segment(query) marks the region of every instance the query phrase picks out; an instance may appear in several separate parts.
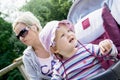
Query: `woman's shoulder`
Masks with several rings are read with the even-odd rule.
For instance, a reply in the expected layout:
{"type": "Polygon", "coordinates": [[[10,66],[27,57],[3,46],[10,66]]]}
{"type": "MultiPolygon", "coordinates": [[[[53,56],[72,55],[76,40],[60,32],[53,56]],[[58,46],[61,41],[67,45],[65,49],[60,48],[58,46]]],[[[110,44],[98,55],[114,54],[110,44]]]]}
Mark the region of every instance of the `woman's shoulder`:
{"type": "Polygon", "coordinates": [[[30,46],[26,48],[23,52],[23,58],[29,57],[34,55],[34,51],[32,47],[30,46]]]}
{"type": "Polygon", "coordinates": [[[29,54],[34,52],[32,47],[30,46],[28,46],[23,52],[23,54],[28,55],[28,52],[29,54]]]}
{"type": "Polygon", "coordinates": [[[22,56],[23,61],[25,61],[33,58],[34,56],[34,51],[31,46],[27,47],[23,52],[23,58],[22,56]]]}

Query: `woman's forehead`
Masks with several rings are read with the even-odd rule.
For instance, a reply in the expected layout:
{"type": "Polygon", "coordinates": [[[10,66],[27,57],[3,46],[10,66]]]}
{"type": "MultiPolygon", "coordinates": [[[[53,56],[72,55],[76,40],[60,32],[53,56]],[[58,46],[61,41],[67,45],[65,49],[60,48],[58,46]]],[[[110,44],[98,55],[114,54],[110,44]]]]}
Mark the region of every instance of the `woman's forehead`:
{"type": "Polygon", "coordinates": [[[26,25],[22,23],[18,23],[15,27],[14,30],[19,32],[21,30],[26,27],[26,25]]]}

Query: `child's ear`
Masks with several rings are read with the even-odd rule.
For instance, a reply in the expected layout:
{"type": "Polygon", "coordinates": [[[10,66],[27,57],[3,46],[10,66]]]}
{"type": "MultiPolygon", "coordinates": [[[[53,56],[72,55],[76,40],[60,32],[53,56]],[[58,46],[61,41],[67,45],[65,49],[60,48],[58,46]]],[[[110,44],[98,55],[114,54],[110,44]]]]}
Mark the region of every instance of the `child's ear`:
{"type": "Polygon", "coordinates": [[[51,52],[54,53],[58,53],[58,51],[56,47],[50,47],[51,52]]]}

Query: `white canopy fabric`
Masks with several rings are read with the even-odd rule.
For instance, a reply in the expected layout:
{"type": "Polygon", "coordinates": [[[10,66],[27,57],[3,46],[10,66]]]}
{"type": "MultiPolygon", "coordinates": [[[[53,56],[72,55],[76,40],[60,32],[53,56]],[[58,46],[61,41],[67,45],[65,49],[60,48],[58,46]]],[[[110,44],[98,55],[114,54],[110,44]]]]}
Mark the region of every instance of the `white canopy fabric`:
{"type": "Polygon", "coordinates": [[[70,20],[73,24],[77,23],[78,19],[79,20],[91,12],[102,7],[104,4],[105,2],[107,4],[110,9],[113,3],[113,1],[116,1],[114,0],[75,0],[70,9],[68,13],[67,19],[70,20]]]}

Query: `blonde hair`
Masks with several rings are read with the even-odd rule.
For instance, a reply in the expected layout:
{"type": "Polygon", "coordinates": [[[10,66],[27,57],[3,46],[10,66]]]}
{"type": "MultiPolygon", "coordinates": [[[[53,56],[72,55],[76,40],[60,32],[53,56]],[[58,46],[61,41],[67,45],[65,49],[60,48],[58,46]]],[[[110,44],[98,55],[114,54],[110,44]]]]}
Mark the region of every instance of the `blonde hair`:
{"type": "Polygon", "coordinates": [[[16,18],[17,19],[13,22],[12,27],[13,25],[13,31],[14,31],[16,26],[18,23],[22,23],[26,25],[31,27],[31,26],[35,24],[37,26],[37,30],[40,31],[42,30],[42,27],[38,19],[30,12],[23,12],[20,16],[16,18]]]}

